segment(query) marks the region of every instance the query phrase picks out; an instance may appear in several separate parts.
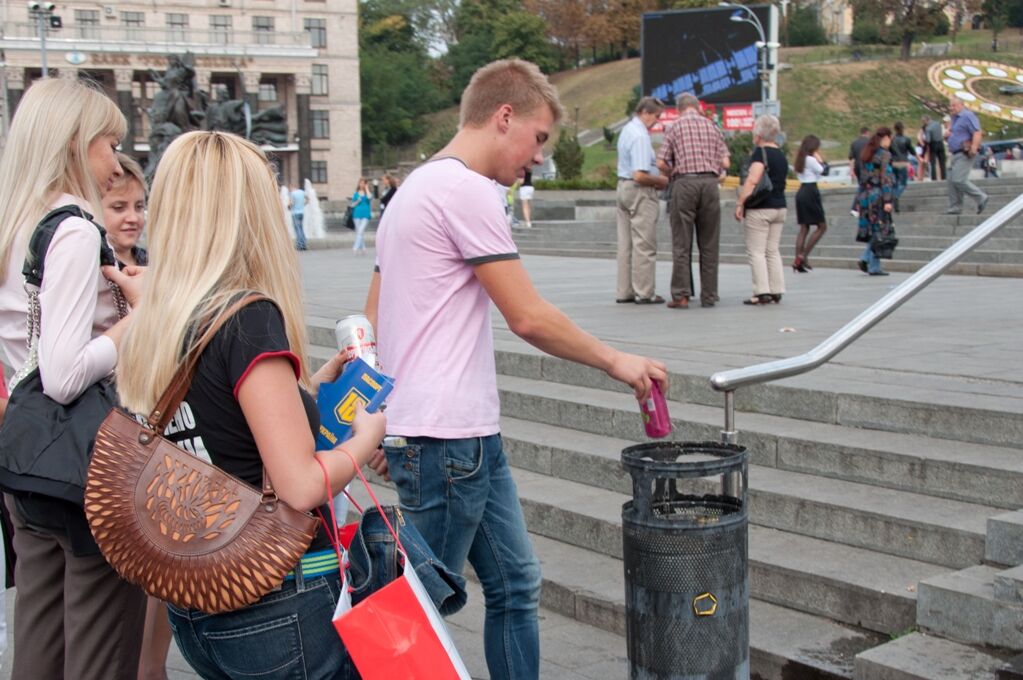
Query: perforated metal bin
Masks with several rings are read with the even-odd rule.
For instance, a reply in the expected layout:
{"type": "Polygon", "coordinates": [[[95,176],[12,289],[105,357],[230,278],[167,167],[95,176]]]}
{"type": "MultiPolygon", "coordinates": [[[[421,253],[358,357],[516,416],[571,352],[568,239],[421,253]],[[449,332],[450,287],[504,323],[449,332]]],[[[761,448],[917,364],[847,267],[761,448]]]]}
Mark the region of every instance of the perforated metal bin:
{"type": "Polygon", "coordinates": [[[628,658],[632,680],[745,680],[749,677],[748,556],[748,453],[744,447],[718,443],[657,442],[628,447],[622,451],[622,463],[633,479],[633,500],[623,505],[623,550],[625,577],[628,658]]]}

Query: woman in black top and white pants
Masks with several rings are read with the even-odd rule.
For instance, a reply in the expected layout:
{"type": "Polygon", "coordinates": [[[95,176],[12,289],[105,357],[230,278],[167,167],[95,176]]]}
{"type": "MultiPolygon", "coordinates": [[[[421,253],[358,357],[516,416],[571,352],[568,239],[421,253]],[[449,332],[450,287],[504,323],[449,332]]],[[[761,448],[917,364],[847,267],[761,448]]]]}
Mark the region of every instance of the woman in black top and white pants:
{"type": "Polygon", "coordinates": [[[784,192],[788,169],[788,162],[775,141],[781,129],[777,117],[765,114],[756,120],[753,130],[755,148],[752,153],[749,174],[740,191],[735,212],[736,219],[744,222],[747,259],[751,268],[753,283],[753,296],[744,300],[744,304],[757,305],[780,302],[785,289],[783,268],[779,245],[787,208],[784,192]],[[773,187],[771,193],[755,205],[745,205],[764,173],[767,172],[773,187]]]}

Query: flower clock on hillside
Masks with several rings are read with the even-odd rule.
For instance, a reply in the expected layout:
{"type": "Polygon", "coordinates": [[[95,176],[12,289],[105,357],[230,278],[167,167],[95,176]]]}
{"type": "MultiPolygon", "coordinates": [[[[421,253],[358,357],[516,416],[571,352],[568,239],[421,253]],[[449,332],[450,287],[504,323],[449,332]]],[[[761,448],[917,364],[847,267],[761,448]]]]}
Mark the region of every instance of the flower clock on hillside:
{"type": "Polygon", "coordinates": [[[947,97],[956,97],[963,101],[966,107],[977,113],[1023,124],[1023,69],[1003,64],[980,60],[955,59],[938,62],[931,66],[928,73],[929,80],[933,87],[947,97]]]}

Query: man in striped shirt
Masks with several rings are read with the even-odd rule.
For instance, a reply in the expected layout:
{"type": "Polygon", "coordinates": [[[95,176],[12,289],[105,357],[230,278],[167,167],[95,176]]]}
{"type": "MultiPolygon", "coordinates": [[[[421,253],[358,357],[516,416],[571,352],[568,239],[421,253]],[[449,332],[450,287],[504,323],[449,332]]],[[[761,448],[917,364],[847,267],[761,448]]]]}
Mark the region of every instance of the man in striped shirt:
{"type": "Polygon", "coordinates": [[[713,123],[701,114],[698,99],[692,94],[686,93],[679,96],[676,103],[681,116],[667,128],[657,161],[659,170],[670,178],[669,214],[672,236],[673,268],[670,289],[672,298],[667,304],[668,308],[685,309],[694,293],[691,268],[691,254],[694,230],[700,253],[701,305],[710,308],[718,301],[718,266],[720,223],[720,205],[719,182],[723,177],[729,164],[729,154],[722,135],[713,123]]]}

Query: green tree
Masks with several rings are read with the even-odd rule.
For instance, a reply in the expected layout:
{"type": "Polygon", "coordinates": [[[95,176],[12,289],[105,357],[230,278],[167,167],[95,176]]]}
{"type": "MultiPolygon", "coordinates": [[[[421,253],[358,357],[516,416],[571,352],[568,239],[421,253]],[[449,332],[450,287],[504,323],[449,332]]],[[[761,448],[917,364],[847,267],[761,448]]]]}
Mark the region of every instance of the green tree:
{"type": "Polygon", "coordinates": [[[502,15],[494,28],[494,37],[491,56],[495,59],[517,57],[535,63],[545,74],[556,70],[557,59],[551,44],[546,38],[546,22],[537,15],[519,11],[502,15]]]}
{"type": "Polygon", "coordinates": [[[1010,8],[1008,0],[984,0],[981,6],[984,16],[984,20],[987,26],[992,31],[992,47],[996,52],[999,33],[1008,25],[1010,12],[1010,8]]]}
{"type": "Polygon", "coordinates": [[[792,5],[788,18],[788,45],[795,47],[828,44],[827,36],[819,21],[817,9],[809,6],[792,5]]]}
{"type": "Polygon", "coordinates": [[[947,0],[855,0],[854,5],[854,19],[853,40],[858,43],[881,42],[900,45],[900,59],[906,60],[910,59],[912,43],[915,39],[933,35],[939,22],[938,18],[943,12],[947,4],[947,0]]]}
{"type": "Polygon", "coordinates": [[[360,77],[363,145],[367,148],[379,145],[402,145],[416,141],[426,132],[422,115],[436,110],[447,103],[432,59],[417,27],[424,20],[417,13],[420,4],[411,0],[366,0],[360,4],[360,77]]]}

